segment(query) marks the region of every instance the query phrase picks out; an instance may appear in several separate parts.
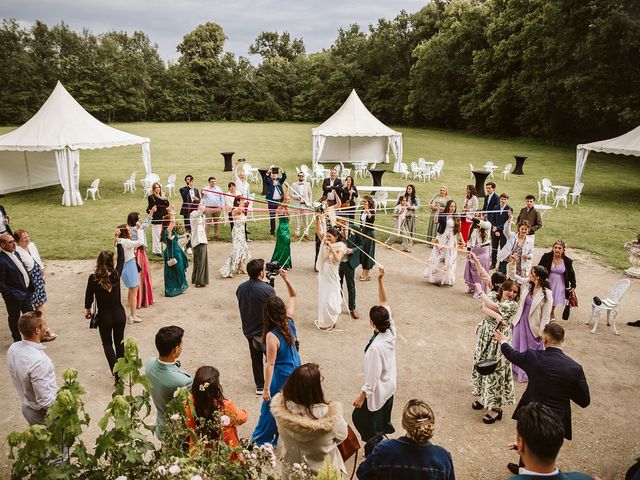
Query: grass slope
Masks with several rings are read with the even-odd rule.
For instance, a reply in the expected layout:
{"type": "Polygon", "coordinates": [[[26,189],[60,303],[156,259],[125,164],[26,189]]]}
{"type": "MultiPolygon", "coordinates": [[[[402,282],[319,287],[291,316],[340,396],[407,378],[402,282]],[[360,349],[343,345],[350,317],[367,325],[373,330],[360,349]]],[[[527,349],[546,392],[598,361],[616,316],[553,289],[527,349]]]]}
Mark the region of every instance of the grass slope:
{"type": "MultiPolygon", "coordinates": [[[[134,195],[122,193],[122,183],[134,169],[143,174],[139,146],[81,151],[81,191],[83,195],[93,178],[100,178],[102,200],[88,201],[83,207],[64,207],[60,205],[62,190],[60,186],[6,195],[0,201],[11,215],[13,228],[23,227],[29,230],[44,258],[94,258],[100,249],[110,248],[114,227],[124,222],[129,211],[145,212],[146,202],[140,189],[134,195]]],[[[169,173],[178,174],[178,189],[185,174],[193,173],[199,186],[205,185],[207,176],[213,175],[224,188],[231,177],[230,172],[223,172],[222,151],[234,151],[255,166],[282,165],[295,180],[295,166],[311,163],[311,125],[294,123],[218,123],[142,123],[113,125],[118,128],[151,138],[152,170],[160,175],[164,184],[169,173]]],[[[625,268],[629,265],[622,244],[638,235],[638,213],[640,205],[640,175],[639,158],[615,155],[590,154],[583,179],[585,186],[580,206],[554,208],[543,216],[544,227],[537,236],[537,245],[549,245],[556,239],[563,239],[572,247],[588,250],[616,268],[625,268]]],[[[572,186],[575,166],[575,149],[550,146],[518,139],[501,140],[448,131],[402,128],[404,139],[404,161],[408,163],[422,156],[430,160],[445,159],[443,178],[436,182],[415,185],[424,205],[436,193],[440,183],[446,184],[452,197],[462,203],[465,187],[470,181],[468,163],[479,166],[490,159],[502,168],[508,162],[514,163],[513,154],[528,155],[524,168],[525,176],[513,176],[506,182],[496,177],[497,192],[508,192],[511,205],[517,212],[524,204],[524,196],[529,193],[537,194],[537,180],[547,176],[556,184],[572,186]]],[[[268,238],[268,223],[258,222],[249,226],[254,239],[268,238]]],[[[385,185],[403,186],[409,183],[390,171],[382,178],[385,185]]],[[[418,226],[420,233],[426,230],[426,211],[422,211],[418,226]]],[[[379,217],[379,224],[391,225],[391,214],[379,217]]],[[[221,227],[222,237],[229,239],[229,228],[221,227]]],[[[171,199],[179,209],[181,202],[179,195],[171,199]]],[[[315,187],[314,198],[319,197],[320,188],[315,187]]],[[[0,128],[0,133],[7,133],[12,128],[0,128]]],[[[370,184],[370,178],[357,183],[370,184]]]]}

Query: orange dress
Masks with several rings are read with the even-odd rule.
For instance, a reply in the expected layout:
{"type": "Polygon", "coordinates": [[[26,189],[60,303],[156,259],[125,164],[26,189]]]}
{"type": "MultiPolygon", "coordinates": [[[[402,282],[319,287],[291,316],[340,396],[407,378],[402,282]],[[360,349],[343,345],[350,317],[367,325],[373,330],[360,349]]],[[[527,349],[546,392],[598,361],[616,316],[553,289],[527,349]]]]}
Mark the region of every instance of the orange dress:
{"type": "MultiPolygon", "coordinates": [[[[231,447],[237,447],[240,443],[239,441],[236,427],[243,424],[247,421],[248,417],[246,410],[238,408],[229,400],[225,399],[223,402],[223,408],[220,415],[227,415],[230,419],[230,424],[223,428],[223,437],[225,444],[231,447]]],[[[197,432],[196,421],[191,411],[188,402],[185,406],[185,410],[187,418],[186,423],[187,427],[197,432]]],[[[192,448],[195,442],[194,437],[190,437],[190,445],[192,448]]],[[[193,403],[193,398],[191,394],[189,397],[191,405],[193,403]]]]}

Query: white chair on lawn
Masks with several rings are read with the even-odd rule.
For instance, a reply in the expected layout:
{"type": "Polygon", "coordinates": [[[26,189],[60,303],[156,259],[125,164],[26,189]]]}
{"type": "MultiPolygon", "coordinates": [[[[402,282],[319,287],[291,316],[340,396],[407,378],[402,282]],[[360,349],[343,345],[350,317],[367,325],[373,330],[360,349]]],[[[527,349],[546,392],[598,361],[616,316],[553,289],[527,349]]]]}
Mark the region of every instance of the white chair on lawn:
{"type": "Polygon", "coordinates": [[[409,168],[406,163],[402,162],[400,166],[401,179],[402,178],[409,179],[410,172],[409,168]]]}
{"type": "Polygon", "coordinates": [[[538,198],[541,203],[544,196],[544,200],[546,204],[548,201],[548,195],[553,192],[553,190],[549,188],[550,189],[546,189],[542,186],[540,181],[537,181],[538,185],[538,198]]]}
{"type": "Polygon", "coordinates": [[[590,319],[585,324],[587,325],[595,318],[594,326],[590,333],[595,334],[599,322],[600,314],[603,310],[607,312],[607,325],[611,327],[611,316],[613,320],[613,330],[615,335],[619,335],[616,325],[616,320],[618,313],[618,308],[623,296],[630,284],[630,279],[621,279],[615,283],[609,292],[609,296],[607,298],[601,299],[601,304],[597,306],[595,302],[592,302],[592,314],[590,319]]]}
{"type": "Polygon", "coordinates": [[[484,170],[490,172],[489,177],[494,178],[494,171],[496,168],[496,167],[492,161],[487,161],[483,166],[484,170]]]}
{"type": "Polygon", "coordinates": [[[260,180],[261,181],[259,177],[258,170],[254,168],[249,164],[248,163],[244,163],[242,168],[245,175],[246,180],[251,183],[260,183],[260,180]]]}
{"type": "Polygon", "coordinates": [[[544,190],[550,192],[552,196],[553,199],[555,195],[555,192],[552,187],[553,184],[551,180],[546,177],[542,179],[541,183],[544,190]]]}
{"type": "Polygon", "coordinates": [[[473,178],[474,176],[473,171],[475,170],[474,166],[470,163],[469,164],[470,177],[473,178]]]}
{"type": "Polygon", "coordinates": [[[169,175],[167,184],[165,185],[165,189],[169,197],[176,193],[176,174],[173,174],[169,175]]]}
{"type": "Polygon", "coordinates": [[[340,177],[343,182],[346,180],[346,177],[351,175],[351,169],[349,168],[342,168],[340,177]]]}
{"type": "Polygon", "coordinates": [[[424,181],[424,177],[423,172],[420,168],[416,162],[411,162],[411,168],[412,178],[415,179],[419,179],[423,181],[424,181]]]}
{"type": "Polygon", "coordinates": [[[567,208],[567,203],[570,187],[568,187],[562,186],[557,188],[555,199],[554,206],[558,207],[560,202],[564,203],[565,208],[567,208]]]}
{"type": "Polygon", "coordinates": [[[501,172],[502,176],[505,181],[509,179],[509,176],[511,172],[512,168],[512,163],[508,163],[505,167],[503,171],[501,172]]]}
{"type": "Polygon", "coordinates": [[[308,166],[304,165],[301,165],[300,169],[302,173],[303,173],[305,177],[305,181],[311,182],[309,183],[312,184],[312,178],[311,172],[308,166]]]}
{"type": "Polygon", "coordinates": [[[101,197],[99,193],[99,188],[100,180],[101,179],[97,178],[91,184],[90,188],[87,189],[85,199],[86,201],[90,193],[91,195],[93,200],[95,200],[95,195],[97,194],[99,199],[101,197]]]}
{"type": "Polygon", "coordinates": [[[123,182],[124,186],[124,190],[123,194],[129,191],[132,193],[136,190],[135,184],[136,174],[137,176],[137,171],[133,171],[131,177],[127,180],[123,182]]]}
{"type": "Polygon", "coordinates": [[[369,171],[371,169],[375,169],[377,165],[377,163],[372,163],[366,170],[366,176],[368,177],[372,176],[371,175],[369,171]]]}
{"type": "Polygon", "coordinates": [[[373,198],[374,200],[374,208],[376,211],[382,206],[384,213],[388,212],[387,211],[388,193],[387,191],[377,190],[379,191],[376,191],[373,198]]]}
{"type": "Polygon", "coordinates": [[[337,175],[338,173],[338,178],[340,178],[341,168],[342,168],[340,164],[337,164],[336,166],[335,164],[333,168],[336,170],[337,175]]]}
{"type": "Polygon", "coordinates": [[[576,185],[578,186],[574,186],[574,189],[572,193],[570,193],[572,204],[573,205],[576,200],[576,198],[579,205],[580,203],[580,198],[582,190],[585,184],[581,182],[576,185]]]}
{"type": "Polygon", "coordinates": [[[439,177],[442,175],[442,171],[444,166],[445,161],[441,159],[439,160],[438,160],[432,168],[433,172],[439,177]]]}
{"type": "Polygon", "coordinates": [[[146,197],[151,194],[151,190],[153,183],[159,183],[160,179],[159,175],[155,174],[156,173],[151,173],[142,180],[140,181],[143,187],[144,192],[143,193],[143,197],[146,197]]]}
{"type": "Polygon", "coordinates": [[[256,221],[254,216],[253,207],[255,197],[255,193],[250,193],[248,196],[249,199],[247,203],[247,219],[251,219],[254,223],[256,221]]]}
{"type": "Polygon", "coordinates": [[[354,163],[353,167],[354,169],[354,179],[357,179],[359,175],[361,179],[366,176],[367,172],[367,162],[360,162],[358,163],[354,163]]]}

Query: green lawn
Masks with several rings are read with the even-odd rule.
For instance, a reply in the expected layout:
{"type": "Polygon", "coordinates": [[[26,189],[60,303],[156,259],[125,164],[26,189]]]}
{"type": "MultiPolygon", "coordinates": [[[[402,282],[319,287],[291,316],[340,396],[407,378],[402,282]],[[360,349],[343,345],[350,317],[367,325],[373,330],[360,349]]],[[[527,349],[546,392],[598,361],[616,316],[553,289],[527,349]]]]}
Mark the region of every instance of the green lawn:
{"type": "MultiPolygon", "coordinates": [[[[135,195],[122,195],[122,183],[134,169],[143,172],[139,146],[81,151],[81,191],[83,195],[93,178],[100,178],[102,200],[88,201],[83,207],[64,207],[60,205],[62,190],[59,186],[7,195],[0,199],[12,218],[12,228],[26,227],[45,258],[94,258],[100,249],[110,247],[114,226],[125,221],[129,211],[144,211],[147,203],[139,189],[135,195]]],[[[214,175],[225,188],[231,172],[222,172],[223,162],[219,152],[231,150],[244,157],[255,167],[276,164],[295,174],[294,166],[311,163],[311,125],[291,123],[222,123],[142,123],[113,125],[129,132],[150,137],[153,171],[160,175],[164,184],[169,173],[177,173],[179,188],[186,173],[194,174],[197,185],[203,185],[209,175],[214,175]]],[[[583,179],[585,186],[580,206],[554,209],[544,215],[544,227],[537,236],[537,245],[549,245],[559,237],[571,247],[588,250],[616,269],[629,266],[622,244],[637,237],[640,200],[640,174],[638,157],[592,154],[589,158],[583,179]]],[[[573,186],[576,149],[549,146],[522,140],[499,140],[467,134],[433,130],[398,128],[404,134],[404,161],[408,163],[422,156],[430,160],[445,159],[444,173],[440,181],[417,185],[417,192],[424,203],[436,193],[439,183],[446,183],[453,198],[461,202],[466,184],[470,182],[468,163],[479,166],[489,159],[502,168],[508,162],[514,163],[513,154],[520,153],[527,155],[523,177],[513,176],[506,183],[496,174],[497,192],[508,192],[515,211],[523,206],[526,193],[538,194],[536,181],[546,176],[556,184],[573,186]]],[[[249,226],[254,239],[268,238],[268,227],[264,221],[249,226]]],[[[382,180],[385,185],[404,186],[407,182],[389,171],[382,180]]],[[[426,230],[426,217],[419,218],[419,232],[426,230]]],[[[378,223],[392,225],[389,215],[378,223]]],[[[179,195],[172,198],[178,208],[181,203],[179,195]]],[[[229,238],[229,229],[222,227],[223,237],[229,238]]],[[[12,130],[4,127],[0,134],[12,130]]],[[[316,187],[316,199],[320,190],[316,187]]]]}

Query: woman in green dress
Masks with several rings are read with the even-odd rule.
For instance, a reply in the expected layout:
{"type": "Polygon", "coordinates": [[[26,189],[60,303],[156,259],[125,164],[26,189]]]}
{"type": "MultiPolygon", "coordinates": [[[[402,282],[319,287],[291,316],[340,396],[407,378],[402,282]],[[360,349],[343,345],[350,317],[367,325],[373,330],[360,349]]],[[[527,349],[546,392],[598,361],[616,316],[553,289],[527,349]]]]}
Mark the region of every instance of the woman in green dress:
{"type": "Polygon", "coordinates": [[[291,239],[289,224],[289,214],[287,204],[289,202],[289,198],[285,196],[282,203],[277,207],[276,214],[278,218],[278,225],[276,233],[276,245],[271,260],[272,262],[277,261],[283,269],[288,269],[292,268],[290,241],[291,239]]]}
{"type": "Polygon", "coordinates": [[[519,286],[517,282],[508,279],[503,282],[498,292],[492,290],[487,294],[483,293],[480,284],[475,284],[476,291],[483,302],[482,312],[486,314],[476,328],[477,340],[474,356],[474,365],[482,359],[494,358],[498,360],[498,364],[494,372],[489,375],[480,375],[474,367],[472,374],[472,383],[474,387],[474,395],[479,395],[479,400],[472,402],[472,408],[476,410],[490,410],[482,419],[483,423],[492,424],[497,420],[501,420],[503,406],[515,404],[515,397],[513,375],[510,362],[500,353],[499,345],[492,336],[495,329],[511,339],[511,322],[518,308],[519,286]],[[492,417],[491,412],[496,413],[492,417]]]}
{"type": "Polygon", "coordinates": [[[372,227],[375,222],[375,204],[373,199],[370,195],[365,195],[362,200],[361,204],[363,208],[360,218],[361,232],[367,236],[363,236],[363,244],[360,257],[362,268],[362,273],[359,279],[361,281],[370,281],[370,270],[375,266],[375,241],[371,239],[375,238],[375,231],[372,227]]]}
{"type": "Polygon", "coordinates": [[[427,240],[435,242],[437,234],[437,228],[438,224],[436,217],[438,208],[442,211],[450,199],[448,195],[448,190],[445,185],[441,185],[438,194],[431,199],[429,206],[431,213],[429,219],[427,230],[427,240]]]}
{"type": "Polygon", "coordinates": [[[164,261],[164,285],[166,297],[173,297],[184,293],[188,287],[188,283],[186,275],[186,270],[188,267],[188,259],[185,253],[179,244],[178,236],[173,230],[175,223],[175,218],[174,214],[171,210],[163,219],[161,235],[161,240],[166,246],[163,253],[164,261]]]}

